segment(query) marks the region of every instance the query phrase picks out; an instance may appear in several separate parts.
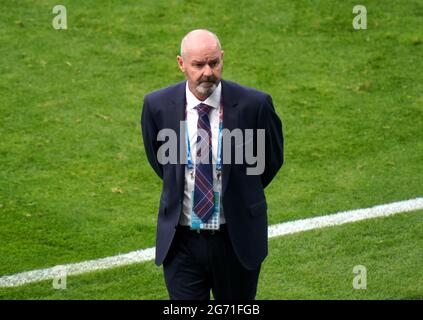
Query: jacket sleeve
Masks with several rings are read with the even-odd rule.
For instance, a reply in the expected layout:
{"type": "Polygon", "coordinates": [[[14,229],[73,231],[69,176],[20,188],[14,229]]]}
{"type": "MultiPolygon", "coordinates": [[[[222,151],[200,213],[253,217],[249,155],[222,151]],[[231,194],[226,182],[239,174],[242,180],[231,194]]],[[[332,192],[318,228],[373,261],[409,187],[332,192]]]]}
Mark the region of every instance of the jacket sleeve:
{"type": "Polygon", "coordinates": [[[159,148],[159,144],[157,138],[158,130],[151,111],[151,107],[148,101],[147,95],[144,100],[141,117],[141,126],[144,145],[145,151],[149,162],[151,166],[158,176],[163,180],[163,169],[162,165],[158,162],[157,157],[157,152],[159,148]]]}
{"type": "Polygon", "coordinates": [[[271,97],[267,95],[259,111],[258,124],[258,128],[265,128],[265,166],[264,171],[261,176],[262,184],[264,189],[271,182],[281,167],[284,161],[284,141],[282,129],[282,123],[275,111],[271,97]]]}

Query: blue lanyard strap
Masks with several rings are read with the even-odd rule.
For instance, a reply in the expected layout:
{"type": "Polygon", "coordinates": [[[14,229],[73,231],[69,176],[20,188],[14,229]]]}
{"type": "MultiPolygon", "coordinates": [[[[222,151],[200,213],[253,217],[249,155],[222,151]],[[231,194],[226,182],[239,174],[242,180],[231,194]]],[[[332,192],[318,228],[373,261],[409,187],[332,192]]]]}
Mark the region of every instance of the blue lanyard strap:
{"type": "Polygon", "coordinates": [[[222,160],[221,153],[222,145],[221,147],[222,140],[223,122],[223,107],[222,103],[220,107],[219,124],[218,145],[217,153],[217,157],[216,170],[220,173],[222,169],[222,160]]]}
{"type": "Polygon", "coordinates": [[[191,172],[193,169],[193,164],[191,156],[190,141],[189,142],[188,125],[186,121],[186,128],[185,133],[186,131],[185,139],[186,137],[187,153],[187,161],[188,168],[191,172]]]}
{"type": "MultiPolygon", "coordinates": [[[[222,99],[220,104],[219,121],[219,128],[218,141],[217,158],[216,169],[218,177],[220,177],[220,173],[222,169],[222,165],[221,146],[222,141],[223,121],[223,106],[222,99]]],[[[186,134],[185,134],[187,149],[187,162],[188,168],[191,172],[191,176],[193,176],[193,170],[194,168],[192,159],[191,154],[190,142],[189,138],[188,127],[187,121],[186,122],[186,134]]],[[[187,110],[185,110],[185,120],[187,120],[187,115],[187,110]]]]}

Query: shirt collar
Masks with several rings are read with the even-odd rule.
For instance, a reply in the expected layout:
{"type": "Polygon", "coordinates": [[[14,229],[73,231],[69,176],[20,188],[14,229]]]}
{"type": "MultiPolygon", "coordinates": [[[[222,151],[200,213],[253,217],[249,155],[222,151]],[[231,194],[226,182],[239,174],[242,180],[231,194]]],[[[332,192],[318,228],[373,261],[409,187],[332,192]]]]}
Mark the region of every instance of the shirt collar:
{"type": "Polygon", "coordinates": [[[189,110],[194,108],[201,103],[203,103],[211,106],[214,108],[219,108],[220,104],[221,96],[221,80],[218,85],[211,95],[205,100],[203,101],[199,100],[190,90],[188,86],[188,82],[186,82],[186,93],[187,109],[189,110]]]}

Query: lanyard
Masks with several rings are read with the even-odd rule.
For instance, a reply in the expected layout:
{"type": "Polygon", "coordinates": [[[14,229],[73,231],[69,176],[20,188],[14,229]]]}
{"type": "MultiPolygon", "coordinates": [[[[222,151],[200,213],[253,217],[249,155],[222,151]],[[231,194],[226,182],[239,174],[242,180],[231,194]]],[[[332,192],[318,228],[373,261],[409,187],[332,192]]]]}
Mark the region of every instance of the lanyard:
{"type": "MultiPolygon", "coordinates": [[[[216,168],[217,178],[220,180],[221,173],[222,169],[221,146],[222,141],[223,121],[223,107],[222,98],[220,103],[219,122],[218,145],[217,153],[217,157],[216,168]]],[[[194,168],[192,159],[191,154],[190,142],[189,137],[187,119],[187,104],[186,102],[185,114],[186,128],[186,132],[185,137],[186,135],[187,155],[187,163],[191,176],[191,178],[194,178],[194,168]]],[[[211,137],[210,140],[211,142],[211,137]]]]}

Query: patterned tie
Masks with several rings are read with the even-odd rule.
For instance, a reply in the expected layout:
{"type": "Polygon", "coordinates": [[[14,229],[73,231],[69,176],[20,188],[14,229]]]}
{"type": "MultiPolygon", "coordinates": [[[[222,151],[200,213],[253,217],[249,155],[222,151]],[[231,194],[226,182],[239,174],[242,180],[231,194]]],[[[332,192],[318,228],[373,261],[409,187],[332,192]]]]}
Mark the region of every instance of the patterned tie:
{"type": "Polygon", "coordinates": [[[197,142],[196,169],[194,193],[194,212],[205,224],[212,215],[214,210],[213,177],[212,160],[211,129],[208,114],[212,107],[202,103],[195,107],[198,113],[197,132],[197,142]],[[204,154],[200,154],[202,150],[204,154]]]}

